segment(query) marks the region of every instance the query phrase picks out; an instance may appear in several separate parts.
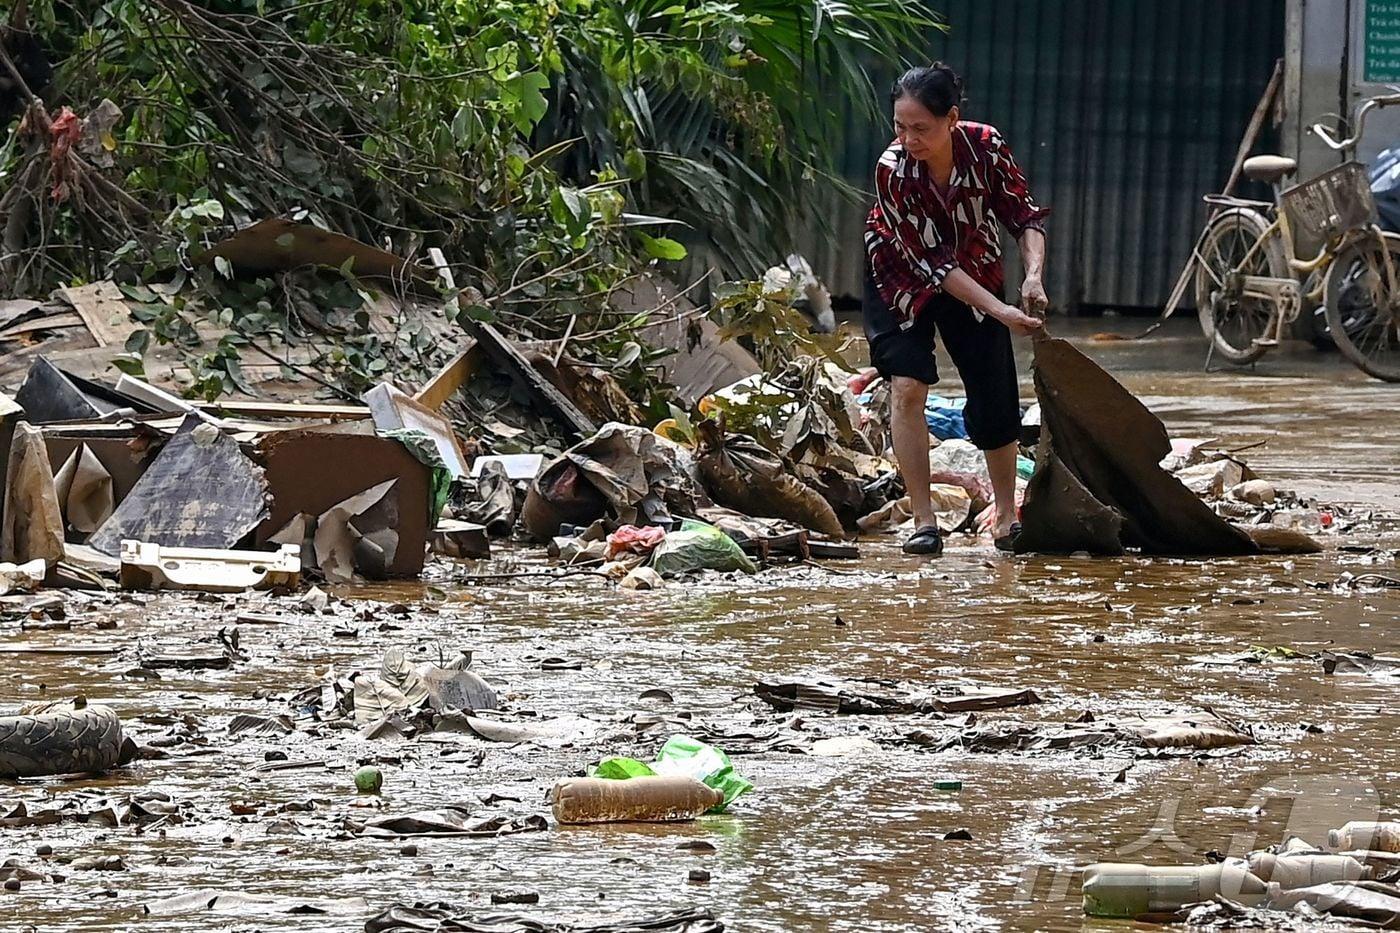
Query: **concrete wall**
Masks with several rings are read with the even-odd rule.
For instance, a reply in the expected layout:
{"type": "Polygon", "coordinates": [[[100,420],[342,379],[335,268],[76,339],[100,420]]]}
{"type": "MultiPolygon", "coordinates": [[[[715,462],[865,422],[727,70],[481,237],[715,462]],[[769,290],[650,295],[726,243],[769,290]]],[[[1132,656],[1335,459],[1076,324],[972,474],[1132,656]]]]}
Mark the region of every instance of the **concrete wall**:
{"type": "MultiPolygon", "coordinates": [[[[1324,145],[1309,129],[1317,121],[1336,127],[1338,114],[1350,117],[1358,102],[1369,96],[1387,91],[1387,85],[1365,82],[1366,6],[1370,0],[1288,0],[1286,32],[1285,112],[1281,132],[1284,154],[1299,160],[1299,179],[1307,179],[1340,163],[1341,156],[1324,145]]],[[[1363,163],[1371,160],[1382,149],[1400,145],[1400,106],[1371,113],[1356,158],[1363,163]]]]}

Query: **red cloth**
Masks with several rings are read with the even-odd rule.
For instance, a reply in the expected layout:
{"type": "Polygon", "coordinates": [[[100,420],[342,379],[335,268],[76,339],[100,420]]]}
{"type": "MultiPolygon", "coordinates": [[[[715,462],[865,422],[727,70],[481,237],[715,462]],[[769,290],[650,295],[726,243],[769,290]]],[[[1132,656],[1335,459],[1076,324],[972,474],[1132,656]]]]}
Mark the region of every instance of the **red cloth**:
{"type": "Polygon", "coordinates": [[[648,556],[666,537],[665,530],[657,526],[643,526],[623,525],[607,537],[607,557],[612,560],[621,554],[629,552],[648,556]]]}
{"type": "Polygon", "coordinates": [[[59,116],[52,121],[50,154],[52,178],[52,197],[57,202],[62,202],[69,197],[72,166],[69,160],[69,152],[73,144],[81,137],[81,121],[69,107],[65,106],[61,110],[59,116]]]}
{"type": "Polygon", "coordinates": [[[867,253],[877,290],[905,328],[925,301],[941,289],[944,277],[955,268],[960,268],[993,294],[1000,293],[1004,283],[998,221],[1017,239],[1028,228],[1042,229],[1049,211],[1033,201],[1026,178],[999,132],[993,126],[961,121],[953,132],[954,165],[946,195],[940,195],[926,164],[909,156],[900,142],[893,142],[881,156],[875,172],[876,201],[867,219],[865,238],[867,253]]]}

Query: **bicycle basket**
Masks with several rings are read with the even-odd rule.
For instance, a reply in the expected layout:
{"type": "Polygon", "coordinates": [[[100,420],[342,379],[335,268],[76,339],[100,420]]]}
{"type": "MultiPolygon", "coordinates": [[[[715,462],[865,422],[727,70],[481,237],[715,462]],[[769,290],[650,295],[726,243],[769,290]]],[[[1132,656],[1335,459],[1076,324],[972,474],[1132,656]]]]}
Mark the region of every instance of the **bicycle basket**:
{"type": "Polygon", "coordinates": [[[1281,192],[1281,202],[1293,237],[1295,253],[1300,259],[1312,259],[1325,245],[1347,231],[1377,223],[1377,213],[1366,170],[1359,162],[1349,161],[1314,178],[1281,192]]]}

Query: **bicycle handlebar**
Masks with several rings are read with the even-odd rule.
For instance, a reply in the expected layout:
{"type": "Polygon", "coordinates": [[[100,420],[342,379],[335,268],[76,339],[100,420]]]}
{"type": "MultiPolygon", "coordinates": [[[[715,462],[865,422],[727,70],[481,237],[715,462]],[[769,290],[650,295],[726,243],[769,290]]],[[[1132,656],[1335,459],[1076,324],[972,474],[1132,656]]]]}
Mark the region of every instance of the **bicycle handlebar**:
{"type": "Polygon", "coordinates": [[[1353,135],[1340,140],[1320,122],[1313,124],[1312,131],[1330,148],[1337,151],[1347,151],[1355,148],[1363,134],[1366,117],[1372,109],[1400,104],[1400,92],[1371,97],[1359,104],[1352,121],[1355,127],[1353,135]]]}

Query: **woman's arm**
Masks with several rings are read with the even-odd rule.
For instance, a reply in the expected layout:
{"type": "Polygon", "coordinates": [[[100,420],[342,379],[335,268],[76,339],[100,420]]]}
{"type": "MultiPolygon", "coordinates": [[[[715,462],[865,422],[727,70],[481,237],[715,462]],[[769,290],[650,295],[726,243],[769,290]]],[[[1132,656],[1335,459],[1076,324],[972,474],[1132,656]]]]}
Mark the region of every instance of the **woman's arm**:
{"type": "Polygon", "coordinates": [[[944,276],[942,283],[943,290],[956,299],[1004,323],[1016,333],[1023,335],[1028,334],[1043,326],[1040,319],[1002,301],[977,282],[961,268],[955,267],[944,276]]]}
{"type": "Polygon", "coordinates": [[[1043,272],[1045,255],[1046,239],[1043,231],[1037,227],[1027,227],[1022,233],[1018,240],[1024,271],[1024,275],[1021,290],[1022,306],[1025,310],[1037,315],[1042,314],[1048,305],[1048,300],[1043,283],[1043,272]]]}

